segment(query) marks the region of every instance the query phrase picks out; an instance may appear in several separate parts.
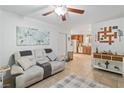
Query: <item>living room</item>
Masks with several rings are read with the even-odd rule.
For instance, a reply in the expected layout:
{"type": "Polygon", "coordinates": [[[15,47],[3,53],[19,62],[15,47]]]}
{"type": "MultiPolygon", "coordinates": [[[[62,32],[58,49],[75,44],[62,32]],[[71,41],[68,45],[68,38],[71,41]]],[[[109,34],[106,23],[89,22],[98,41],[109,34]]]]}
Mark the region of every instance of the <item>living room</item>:
{"type": "MultiPolygon", "coordinates": [[[[113,87],[115,88],[120,87],[124,87],[123,72],[123,54],[124,56],[123,47],[123,38],[124,11],[123,13],[124,6],[119,5],[117,6],[111,6],[113,5],[105,6],[79,5],[65,6],[69,7],[83,10],[83,14],[77,14],[68,12],[65,20],[53,12],[47,16],[43,16],[41,15],[52,10],[57,6],[41,5],[24,5],[20,6],[18,5],[14,6],[6,5],[1,5],[0,8],[0,39],[0,65],[2,66],[9,65],[8,69],[2,71],[3,76],[2,87],[13,87],[21,88],[19,87],[38,88],[44,88],[42,87],[49,88],[53,87],[55,88],[59,87],[60,88],[64,87],[66,88],[87,87],[94,88],[92,87],[98,88],[98,87],[102,88],[106,87],[109,88],[113,87]],[[81,52],[80,54],[73,54],[73,43],[71,35],[83,35],[83,42],[80,43],[86,46],[90,46],[92,49],[89,54],[81,52]],[[41,56],[45,57],[43,64],[45,65],[34,63],[30,63],[28,57],[29,56],[38,62],[40,56],[40,63],[41,61],[41,56]],[[76,84],[72,85],[73,84],[65,85],[69,83],[74,77],[81,82],[75,80],[76,84]],[[114,61],[113,60],[118,62],[120,64],[112,62],[115,70],[111,69],[111,65],[110,61],[114,61]],[[25,72],[30,69],[35,65],[36,69],[30,71],[32,72],[25,72]],[[33,74],[30,73],[41,73],[33,77],[33,79],[31,78],[33,74]],[[102,68],[102,61],[105,60],[104,68],[102,68]],[[45,64],[48,59],[51,66],[47,66],[50,64],[45,64]],[[48,70],[49,68],[52,70],[50,74],[48,70]],[[10,79],[10,76],[15,77],[10,79]],[[15,62],[13,61],[13,54],[15,62]],[[28,61],[30,64],[30,66],[28,65],[28,61]],[[24,74],[27,73],[27,76],[24,74]],[[83,82],[85,79],[85,83],[83,82]],[[27,63],[23,62],[26,61],[27,63]]],[[[83,49],[79,48],[80,51],[83,51],[83,49]]]]}

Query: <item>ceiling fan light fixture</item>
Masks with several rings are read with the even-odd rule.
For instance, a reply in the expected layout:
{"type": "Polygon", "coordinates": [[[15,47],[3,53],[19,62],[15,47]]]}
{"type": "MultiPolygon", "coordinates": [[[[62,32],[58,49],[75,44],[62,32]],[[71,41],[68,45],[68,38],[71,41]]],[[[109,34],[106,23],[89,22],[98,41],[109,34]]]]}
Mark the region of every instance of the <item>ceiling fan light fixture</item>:
{"type": "Polygon", "coordinates": [[[42,16],[46,16],[51,14],[54,13],[55,13],[59,16],[61,16],[59,17],[63,20],[61,21],[66,21],[66,14],[68,14],[68,12],[71,12],[79,14],[84,14],[84,10],[80,9],[79,9],[68,7],[65,5],[56,5],[53,10],[47,12],[43,14],[42,15],[42,16]]]}
{"type": "Polygon", "coordinates": [[[55,13],[60,16],[62,16],[66,14],[67,12],[67,8],[62,6],[57,6],[55,9],[55,13]]]}

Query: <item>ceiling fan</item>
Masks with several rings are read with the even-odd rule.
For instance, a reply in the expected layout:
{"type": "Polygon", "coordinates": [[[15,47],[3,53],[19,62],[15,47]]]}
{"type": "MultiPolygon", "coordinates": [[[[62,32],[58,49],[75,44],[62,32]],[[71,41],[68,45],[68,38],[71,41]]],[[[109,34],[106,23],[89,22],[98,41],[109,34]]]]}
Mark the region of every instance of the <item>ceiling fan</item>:
{"type": "Polygon", "coordinates": [[[55,12],[56,14],[62,18],[62,21],[66,21],[66,15],[69,11],[70,12],[81,14],[84,14],[84,10],[73,8],[72,8],[62,5],[58,6],[55,6],[55,9],[52,10],[41,15],[46,16],[55,12]]]}

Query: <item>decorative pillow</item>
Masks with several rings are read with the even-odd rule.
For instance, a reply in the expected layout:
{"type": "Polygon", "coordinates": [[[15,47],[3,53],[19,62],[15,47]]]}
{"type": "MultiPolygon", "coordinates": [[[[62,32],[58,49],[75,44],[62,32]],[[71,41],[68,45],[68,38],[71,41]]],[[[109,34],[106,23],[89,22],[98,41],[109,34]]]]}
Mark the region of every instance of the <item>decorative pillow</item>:
{"type": "Polygon", "coordinates": [[[34,51],[36,59],[43,57],[44,55],[43,49],[35,49],[34,51]]]}
{"type": "Polygon", "coordinates": [[[47,55],[50,60],[51,61],[55,61],[57,57],[56,56],[53,52],[49,53],[47,55]]]}
{"type": "Polygon", "coordinates": [[[42,64],[50,61],[47,57],[42,57],[41,59],[37,61],[38,64],[42,64]]]}
{"type": "Polygon", "coordinates": [[[17,60],[17,63],[25,70],[32,66],[36,64],[33,59],[31,62],[31,60],[25,57],[21,57],[21,58],[17,60]]]}
{"type": "Polygon", "coordinates": [[[32,51],[30,50],[27,50],[23,51],[19,51],[21,57],[24,56],[31,56],[32,55],[32,51]]]}
{"type": "Polygon", "coordinates": [[[14,64],[11,68],[11,75],[18,75],[23,74],[24,71],[23,70],[21,67],[15,64],[15,66],[14,64]]]}

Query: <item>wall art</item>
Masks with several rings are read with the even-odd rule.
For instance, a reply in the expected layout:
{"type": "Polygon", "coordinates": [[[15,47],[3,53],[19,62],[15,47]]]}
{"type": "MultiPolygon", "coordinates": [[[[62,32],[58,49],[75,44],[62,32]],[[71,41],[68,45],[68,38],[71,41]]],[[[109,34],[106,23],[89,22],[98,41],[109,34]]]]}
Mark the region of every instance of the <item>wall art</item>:
{"type": "Polygon", "coordinates": [[[117,32],[115,32],[113,31],[111,26],[107,27],[105,27],[102,29],[104,30],[97,33],[98,34],[97,41],[101,43],[108,43],[110,46],[113,42],[114,44],[114,40],[117,38],[117,32]]]}
{"type": "Polygon", "coordinates": [[[46,31],[47,32],[43,31],[40,31],[42,30],[28,27],[21,27],[17,26],[16,29],[16,45],[19,46],[26,46],[41,45],[48,45],[49,43],[49,35],[50,33],[46,31]]]}

